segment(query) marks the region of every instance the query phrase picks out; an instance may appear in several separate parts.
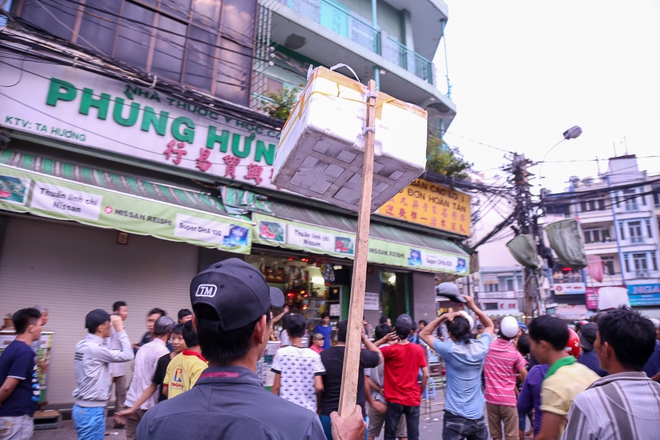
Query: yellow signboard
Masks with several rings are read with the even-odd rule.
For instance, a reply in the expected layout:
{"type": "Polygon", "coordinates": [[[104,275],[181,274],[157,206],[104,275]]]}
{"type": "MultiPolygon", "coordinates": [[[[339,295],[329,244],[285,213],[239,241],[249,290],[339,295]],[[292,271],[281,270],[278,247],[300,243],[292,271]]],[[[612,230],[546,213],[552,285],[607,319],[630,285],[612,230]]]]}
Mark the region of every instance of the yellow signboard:
{"type": "Polygon", "coordinates": [[[417,179],[377,210],[378,214],[466,236],[470,236],[470,196],[441,185],[422,179],[417,179]]]}

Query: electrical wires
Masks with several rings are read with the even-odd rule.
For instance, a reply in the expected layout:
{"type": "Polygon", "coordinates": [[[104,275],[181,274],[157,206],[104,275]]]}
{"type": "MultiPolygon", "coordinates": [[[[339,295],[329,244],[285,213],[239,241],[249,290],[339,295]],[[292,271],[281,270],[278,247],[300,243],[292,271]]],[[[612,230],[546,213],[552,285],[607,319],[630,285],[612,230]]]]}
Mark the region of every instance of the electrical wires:
{"type": "Polygon", "coordinates": [[[156,78],[152,75],[120,61],[95,53],[53,36],[42,32],[14,16],[15,22],[28,29],[28,33],[6,28],[0,31],[0,38],[5,49],[21,55],[30,50],[31,56],[59,65],[74,65],[80,69],[161,92],[169,95],[181,101],[203,107],[210,111],[222,111],[235,118],[242,121],[260,125],[275,130],[281,129],[283,121],[257,113],[250,109],[164,79],[156,78]]]}

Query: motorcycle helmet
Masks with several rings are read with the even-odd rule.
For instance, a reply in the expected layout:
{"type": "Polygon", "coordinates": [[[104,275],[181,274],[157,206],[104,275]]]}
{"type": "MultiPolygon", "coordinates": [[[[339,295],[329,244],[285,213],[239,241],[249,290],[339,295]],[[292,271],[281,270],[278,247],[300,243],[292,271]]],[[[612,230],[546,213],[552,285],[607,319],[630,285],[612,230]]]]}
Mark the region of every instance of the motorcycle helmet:
{"type": "Polygon", "coordinates": [[[580,357],[581,351],[580,342],[579,337],[573,330],[569,329],[569,338],[565,350],[576,358],[580,357]]]}

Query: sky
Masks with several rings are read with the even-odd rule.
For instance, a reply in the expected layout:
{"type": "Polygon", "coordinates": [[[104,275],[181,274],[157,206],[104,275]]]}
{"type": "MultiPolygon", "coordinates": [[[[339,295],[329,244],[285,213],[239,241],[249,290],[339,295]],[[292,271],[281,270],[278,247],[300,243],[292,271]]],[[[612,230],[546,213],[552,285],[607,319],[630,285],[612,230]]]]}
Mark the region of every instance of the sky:
{"type": "MultiPolygon", "coordinates": [[[[598,175],[597,156],[601,171],[607,170],[607,158],[627,153],[639,156],[639,170],[647,170],[651,176],[660,172],[660,0],[628,0],[624,2],[608,0],[560,0],[550,1],[518,0],[445,0],[449,7],[449,18],[446,33],[448,69],[452,87],[451,97],[457,108],[457,116],[447,130],[445,141],[460,150],[466,159],[474,163],[474,169],[490,175],[503,173],[496,168],[508,163],[502,150],[520,153],[535,161],[541,161],[548,151],[546,162],[531,169],[535,173],[533,193],[538,194],[541,185],[555,192],[562,192],[571,176],[594,177],[598,175]],[[563,139],[562,133],[576,124],[584,131],[579,138],[562,142],[549,152],[552,147],[563,139]]],[[[438,67],[444,64],[444,54],[441,48],[435,58],[438,67]]]]}

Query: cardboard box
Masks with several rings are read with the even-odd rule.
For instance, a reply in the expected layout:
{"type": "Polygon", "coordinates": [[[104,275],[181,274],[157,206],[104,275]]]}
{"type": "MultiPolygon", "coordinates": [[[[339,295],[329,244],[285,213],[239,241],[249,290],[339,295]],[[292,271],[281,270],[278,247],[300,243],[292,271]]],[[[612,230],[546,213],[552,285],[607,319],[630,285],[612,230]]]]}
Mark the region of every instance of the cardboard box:
{"type": "MultiPolygon", "coordinates": [[[[353,211],[358,211],[361,190],[361,170],[363,162],[367,105],[367,86],[328,69],[320,67],[314,70],[283,129],[275,159],[274,183],[284,189],[328,202],[353,211]]],[[[396,99],[379,91],[376,107],[374,178],[371,211],[375,211],[422,173],[426,165],[427,113],[422,108],[396,99]]]]}

